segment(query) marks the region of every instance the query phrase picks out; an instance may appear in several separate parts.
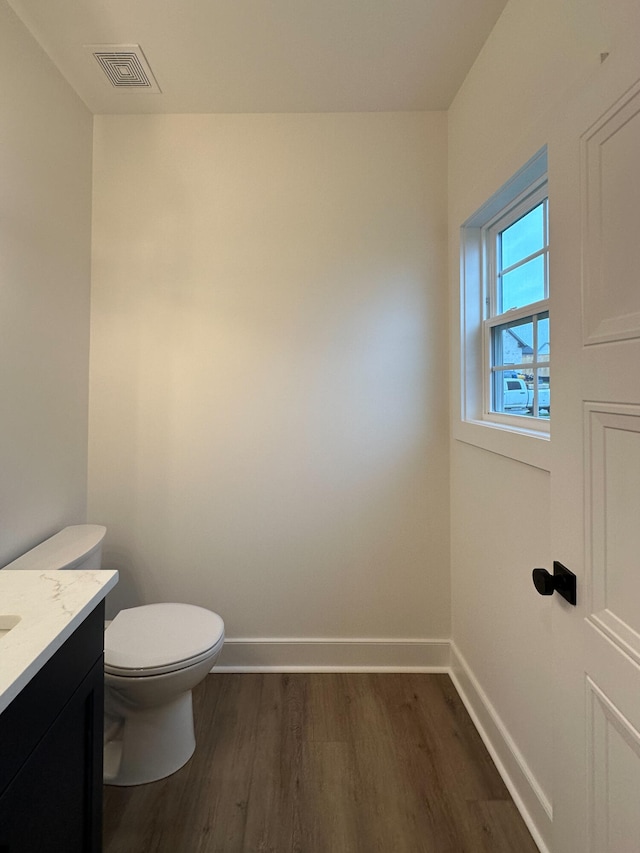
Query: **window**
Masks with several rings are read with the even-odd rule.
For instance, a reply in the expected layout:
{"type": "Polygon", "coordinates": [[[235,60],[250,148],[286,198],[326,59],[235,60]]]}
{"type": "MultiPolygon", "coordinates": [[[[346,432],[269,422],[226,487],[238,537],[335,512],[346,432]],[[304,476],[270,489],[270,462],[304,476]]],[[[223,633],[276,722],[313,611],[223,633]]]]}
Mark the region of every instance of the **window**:
{"type": "Polygon", "coordinates": [[[501,415],[546,419],[550,417],[550,385],[548,221],[548,199],[545,181],[483,228],[486,261],[485,291],[485,316],[483,334],[485,359],[484,396],[486,416],[501,415]]]}
{"type": "Polygon", "coordinates": [[[540,151],[461,226],[460,349],[460,417],[455,419],[453,429],[456,438],[549,471],[550,386],[549,207],[547,188],[547,148],[540,151]]]}

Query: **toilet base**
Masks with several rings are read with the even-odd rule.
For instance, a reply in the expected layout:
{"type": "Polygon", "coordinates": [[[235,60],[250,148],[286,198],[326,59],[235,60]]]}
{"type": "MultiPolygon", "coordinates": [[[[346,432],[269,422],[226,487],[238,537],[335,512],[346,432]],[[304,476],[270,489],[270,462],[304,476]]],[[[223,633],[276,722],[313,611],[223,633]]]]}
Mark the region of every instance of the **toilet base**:
{"type": "Polygon", "coordinates": [[[159,780],[176,772],[189,760],[195,749],[195,739],[193,719],[192,694],[190,690],[181,694],[173,700],[158,707],[127,708],[122,716],[107,716],[105,723],[104,761],[103,780],[105,784],[119,786],[135,786],[159,780]]]}

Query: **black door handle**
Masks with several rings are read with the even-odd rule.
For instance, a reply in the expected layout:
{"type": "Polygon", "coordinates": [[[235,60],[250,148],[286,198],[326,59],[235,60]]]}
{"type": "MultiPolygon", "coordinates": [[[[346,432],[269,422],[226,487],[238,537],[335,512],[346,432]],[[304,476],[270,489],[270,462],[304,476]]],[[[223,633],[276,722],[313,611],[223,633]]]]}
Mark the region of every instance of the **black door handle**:
{"type": "Polygon", "coordinates": [[[545,568],[535,568],[532,573],[533,581],[535,587],[539,594],[544,595],[550,595],[556,591],[572,605],[576,605],[576,575],[558,561],[554,561],[553,565],[554,571],[552,576],[545,568]]]}

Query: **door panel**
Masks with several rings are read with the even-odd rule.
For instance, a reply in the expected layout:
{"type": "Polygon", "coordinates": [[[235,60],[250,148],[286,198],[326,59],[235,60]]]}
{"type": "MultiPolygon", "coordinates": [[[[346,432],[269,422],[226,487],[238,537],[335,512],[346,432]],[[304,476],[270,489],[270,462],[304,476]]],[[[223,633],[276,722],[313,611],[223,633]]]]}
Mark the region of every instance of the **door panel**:
{"type": "Polygon", "coordinates": [[[590,540],[586,544],[586,566],[590,576],[591,598],[588,618],[605,632],[619,648],[640,663],[640,573],[637,568],[640,551],[640,526],[638,514],[638,498],[640,486],[640,406],[611,406],[607,408],[587,403],[586,410],[586,529],[590,540]]]}
{"type": "Polygon", "coordinates": [[[583,180],[583,244],[585,248],[584,291],[585,343],[598,343],[640,337],[640,290],[636,273],[640,266],[640,243],[637,236],[640,232],[640,171],[637,167],[637,157],[640,150],[640,85],[636,85],[606,113],[582,138],[583,180]]]}
{"type": "Polygon", "coordinates": [[[549,147],[550,176],[552,321],[557,405],[552,426],[552,541],[555,559],[567,565],[578,577],[578,603],[574,609],[559,601],[553,615],[558,707],[556,716],[553,809],[554,836],[553,853],[638,853],[640,831],[640,53],[617,53],[590,79],[559,120],[549,147]]]}
{"type": "Polygon", "coordinates": [[[588,837],[588,853],[637,853],[640,834],[640,813],[637,800],[640,787],[640,734],[592,680],[588,678],[587,729],[590,742],[587,777],[589,792],[589,807],[590,823],[588,837]]]}

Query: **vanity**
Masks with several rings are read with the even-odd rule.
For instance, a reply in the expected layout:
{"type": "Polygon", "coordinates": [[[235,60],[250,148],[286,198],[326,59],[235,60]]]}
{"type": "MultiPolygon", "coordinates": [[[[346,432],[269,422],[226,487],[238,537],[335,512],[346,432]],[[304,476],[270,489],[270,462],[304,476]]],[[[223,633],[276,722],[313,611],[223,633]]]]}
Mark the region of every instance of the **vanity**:
{"type": "Polygon", "coordinates": [[[98,853],[101,849],[102,798],[104,597],[117,582],[118,572],[105,570],[15,571],[0,569],[0,853],[98,853]]]}

